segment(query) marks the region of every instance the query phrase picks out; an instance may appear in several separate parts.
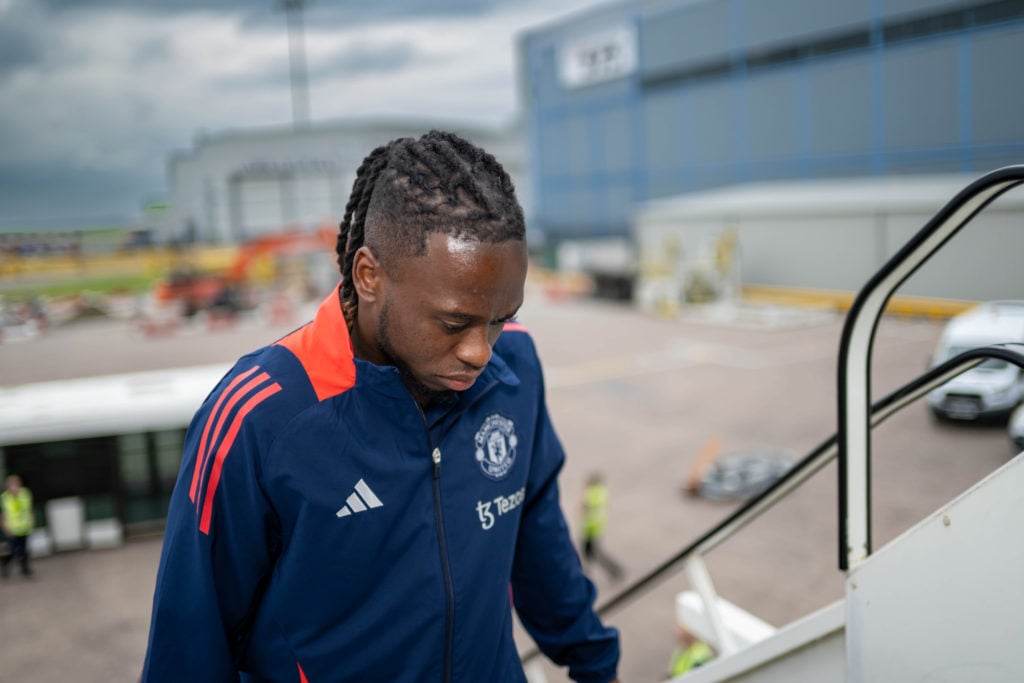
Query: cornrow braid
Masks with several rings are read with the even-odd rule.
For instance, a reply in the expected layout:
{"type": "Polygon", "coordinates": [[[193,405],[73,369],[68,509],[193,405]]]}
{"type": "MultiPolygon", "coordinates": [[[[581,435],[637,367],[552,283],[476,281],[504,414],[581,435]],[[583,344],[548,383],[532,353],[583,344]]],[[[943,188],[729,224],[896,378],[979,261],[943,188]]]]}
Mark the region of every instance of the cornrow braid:
{"type": "Polygon", "coordinates": [[[339,231],[336,247],[342,278],[340,297],[346,321],[350,328],[354,325],[359,302],[352,279],[352,269],[355,253],[365,244],[370,245],[386,268],[394,259],[425,254],[428,234],[441,233],[459,238],[491,243],[525,239],[525,223],[511,178],[494,156],[454,133],[434,130],[418,138],[399,138],[375,149],[360,165],[339,231]]]}
{"type": "Polygon", "coordinates": [[[358,302],[351,275],[355,252],[362,246],[364,239],[365,216],[377,177],[386,165],[388,152],[395,140],[375,149],[366,157],[358,168],[353,186],[339,230],[336,245],[337,262],[341,273],[340,298],[344,316],[350,329],[354,322],[358,302]]]}

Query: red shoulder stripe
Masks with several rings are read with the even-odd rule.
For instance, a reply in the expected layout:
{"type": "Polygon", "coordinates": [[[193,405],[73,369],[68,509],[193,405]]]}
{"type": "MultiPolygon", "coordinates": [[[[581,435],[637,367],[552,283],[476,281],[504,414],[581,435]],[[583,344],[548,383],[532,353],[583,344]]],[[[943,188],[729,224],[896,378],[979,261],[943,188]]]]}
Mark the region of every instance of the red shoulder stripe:
{"type": "Polygon", "coordinates": [[[223,464],[240,429],[244,418],[260,403],[281,390],[281,386],[276,382],[259,391],[245,402],[236,414],[226,435],[218,448],[211,473],[204,500],[199,528],[204,534],[208,534],[212,515],[212,504],[221,475],[223,464]]]}
{"type": "Polygon", "coordinates": [[[308,683],[308,680],[300,664],[297,661],[297,666],[299,675],[300,683],[308,683]]]}
{"type": "Polygon", "coordinates": [[[529,332],[526,327],[517,322],[507,322],[504,324],[503,331],[529,332]]]}
{"type": "Polygon", "coordinates": [[[190,499],[194,503],[202,464],[206,457],[207,444],[211,426],[225,399],[240,382],[259,368],[255,366],[234,378],[223,391],[218,398],[205,424],[198,451],[190,488],[190,499]]]}
{"type": "MultiPolygon", "coordinates": [[[[269,379],[268,373],[261,372],[243,385],[232,394],[217,416],[217,421],[212,433],[213,437],[206,452],[202,454],[202,461],[199,471],[199,479],[197,487],[197,493],[203,489],[203,485],[209,465],[211,455],[215,446],[223,433],[222,429],[227,418],[238,402],[255,388],[269,379]]],[[[214,420],[214,415],[210,414],[210,421],[214,420]]]]}

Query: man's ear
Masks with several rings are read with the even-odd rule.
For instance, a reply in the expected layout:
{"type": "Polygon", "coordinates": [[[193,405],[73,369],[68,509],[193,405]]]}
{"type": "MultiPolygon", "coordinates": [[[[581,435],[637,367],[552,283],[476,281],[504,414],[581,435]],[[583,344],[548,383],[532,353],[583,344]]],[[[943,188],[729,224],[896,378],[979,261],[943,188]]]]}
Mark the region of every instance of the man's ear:
{"type": "Polygon", "coordinates": [[[370,247],[364,245],[358,249],[354,257],[352,269],[352,281],[360,302],[373,303],[379,295],[383,272],[379,260],[370,247]]]}

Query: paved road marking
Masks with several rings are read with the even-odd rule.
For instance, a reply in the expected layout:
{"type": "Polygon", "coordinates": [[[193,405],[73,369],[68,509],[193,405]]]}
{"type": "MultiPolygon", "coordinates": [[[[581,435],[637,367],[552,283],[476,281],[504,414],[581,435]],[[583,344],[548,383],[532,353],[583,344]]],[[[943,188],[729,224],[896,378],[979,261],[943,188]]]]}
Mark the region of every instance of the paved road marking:
{"type": "Polygon", "coordinates": [[[546,372],[548,387],[556,389],[672,371],[696,366],[719,365],[736,368],[755,369],[767,366],[765,354],[747,349],[716,344],[687,342],[678,339],[665,349],[630,355],[621,355],[568,365],[549,367],[546,372]]]}

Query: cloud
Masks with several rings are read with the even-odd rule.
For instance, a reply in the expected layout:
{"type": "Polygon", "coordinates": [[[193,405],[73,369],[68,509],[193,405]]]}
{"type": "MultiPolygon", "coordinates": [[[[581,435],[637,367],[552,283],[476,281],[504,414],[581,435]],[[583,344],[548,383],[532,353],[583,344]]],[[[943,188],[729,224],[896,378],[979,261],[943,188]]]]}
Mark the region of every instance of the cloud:
{"type": "Polygon", "coordinates": [[[38,12],[30,5],[22,6],[11,0],[0,0],[0,84],[13,78],[24,68],[43,62],[46,56],[44,34],[38,30],[38,12]]]}
{"type": "MultiPolygon", "coordinates": [[[[100,212],[105,201],[115,211],[141,204],[160,189],[170,153],[190,145],[197,132],[288,125],[291,121],[288,33],[283,13],[274,10],[275,0],[0,0],[0,155],[4,181],[20,180],[0,193],[0,229],[15,227],[32,216],[66,215],[78,201],[82,214],[100,212]]],[[[490,125],[511,122],[518,113],[514,35],[520,30],[569,10],[592,4],[593,0],[445,0],[430,3],[408,0],[368,3],[344,3],[310,0],[303,21],[313,122],[351,118],[412,117],[490,125]]]]}
{"type": "Polygon", "coordinates": [[[310,79],[313,115],[331,117],[330,111],[361,115],[419,115],[468,119],[491,125],[509,123],[517,114],[514,36],[517,30],[537,20],[531,12],[517,10],[493,13],[482,17],[420,18],[346,30],[310,34],[308,41],[311,65],[334,45],[370,41],[378,45],[405,45],[409,58],[402,68],[381,74],[365,71],[347,73],[318,68],[316,79],[310,79]]]}
{"type": "MultiPolygon", "coordinates": [[[[56,21],[48,27],[52,40],[61,46],[59,53],[27,69],[0,91],[0,103],[7,114],[0,137],[5,143],[1,157],[6,161],[62,163],[94,169],[128,168],[165,150],[169,140],[187,141],[197,124],[210,120],[202,111],[218,98],[210,88],[208,78],[227,78],[246,71],[249,61],[271,60],[274,52],[255,41],[241,42],[236,22],[226,18],[215,19],[186,15],[154,23],[134,14],[112,12],[80,16],[76,21],[56,21]]],[[[232,119],[225,114],[213,119],[214,125],[229,125],[232,119]]]]}
{"type": "Polygon", "coordinates": [[[310,65],[309,77],[312,81],[322,77],[331,77],[341,74],[377,74],[394,72],[411,65],[419,58],[426,58],[415,45],[404,41],[390,41],[381,43],[359,42],[349,47],[341,49],[334,55],[310,65]]]}
{"type": "Polygon", "coordinates": [[[37,62],[42,56],[42,48],[36,39],[32,36],[26,35],[15,27],[7,25],[0,25],[0,78],[11,75],[15,69],[37,62]]]}
{"type": "MultiPolygon", "coordinates": [[[[324,52],[313,58],[307,57],[307,80],[313,83],[348,76],[372,76],[377,78],[403,70],[422,60],[430,60],[429,56],[421,52],[417,46],[409,42],[392,40],[376,41],[359,38],[354,44],[324,52]]],[[[267,86],[285,90],[291,86],[290,63],[287,58],[278,57],[249,69],[247,74],[227,76],[219,80],[219,86],[229,91],[247,91],[254,87],[267,86]]]]}
{"type": "MultiPolygon", "coordinates": [[[[563,3],[541,0],[413,0],[388,0],[381,2],[338,2],[334,0],[306,0],[303,15],[308,26],[338,27],[423,18],[443,18],[483,16],[509,8],[537,6],[547,4],[556,7],[563,3]]],[[[44,8],[53,13],[80,13],[117,11],[130,11],[155,17],[191,13],[215,14],[240,17],[248,24],[282,23],[283,0],[146,0],[142,3],[137,0],[36,0],[44,8]]]]}
{"type": "Polygon", "coordinates": [[[123,223],[125,216],[132,215],[146,197],[158,196],[162,188],[163,180],[159,167],[140,174],[137,169],[118,171],[82,171],[73,167],[63,167],[46,164],[16,164],[0,163],[0,205],[3,209],[0,219],[0,227],[9,230],[30,230],[40,228],[72,228],[123,223]]]}

